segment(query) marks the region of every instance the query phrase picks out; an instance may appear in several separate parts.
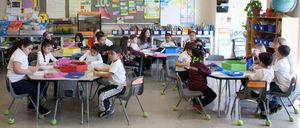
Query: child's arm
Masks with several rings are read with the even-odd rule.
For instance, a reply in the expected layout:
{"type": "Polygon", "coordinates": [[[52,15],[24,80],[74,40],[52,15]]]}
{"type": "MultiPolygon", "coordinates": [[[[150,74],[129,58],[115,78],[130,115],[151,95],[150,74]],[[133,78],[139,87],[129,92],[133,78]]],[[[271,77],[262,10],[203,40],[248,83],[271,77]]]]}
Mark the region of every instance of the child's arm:
{"type": "Polygon", "coordinates": [[[49,55],[51,62],[52,60],[55,64],[58,60],[50,53],[47,55],[49,55]]]}
{"type": "Polygon", "coordinates": [[[17,61],[14,61],[13,64],[13,71],[17,74],[30,74],[36,72],[38,69],[38,67],[29,66],[27,69],[22,69],[21,67],[21,63],[17,61]]]}
{"type": "Polygon", "coordinates": [[[79,60],[80,61],[84,61],[90,52],[88,51],[86,52],[85,53],[85,54],[80,57],[79,60]]]}
{"type": "Polygon", "coordinates": [[[103,60],[101,54],[96,55],[98,56],[98,61],[95,62],[99,63],[103,63],[103,60]]]}
{"type": "MultiPolygon", "coordinates": [[[[48,64],[45,60],[41,52],[38,52],[37,58],[37,62],[39,64],[37,65],[44,66],[48,64]]],[[[46,55],[45,56],[46,58],[46,55]]]]}
{"type": "Polygon", "coordinates": [[[108,72],[109,72],[109,69],[111,68],[105,67],[103,68],[99,67],[95,67],[94,70],[95,71],[108,72]]]}
{"type": "Polygon", "coordinates": [[[109,72],[100,72],[94,71],[94,76],[103,77],[110,77],[114,74],[113,73],[109,72]]]}
{"type": "Polygon", "coordinates": [[[200,63],[199,67],[198,65],[199,71],[200,72],[201,72],[205,74],[211,74],[211,70],[205,65],[206,64],[200,63]]]}
{"type": "Polygon", "coordinates": [[[176,62],[176,66],[181,67],[189,67],[189,63],[187,62],[185,62],[177,60],[176,62]]]}

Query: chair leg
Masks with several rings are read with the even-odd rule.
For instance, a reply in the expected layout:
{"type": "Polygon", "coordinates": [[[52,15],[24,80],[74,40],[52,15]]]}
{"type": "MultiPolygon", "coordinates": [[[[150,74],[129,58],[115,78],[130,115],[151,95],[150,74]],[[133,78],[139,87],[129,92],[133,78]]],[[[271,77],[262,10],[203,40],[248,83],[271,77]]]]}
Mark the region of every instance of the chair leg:
{"type": "Polygon", "coordinates": [[[165,93],[166,89],[169,87],[170,83],[171,82],[167,82],[167,83],[162,92],[163,93],[165,93]]]}
{"type": "Polygon", "coordinates": [[[204,114],[207,114],[203,105],[202,104],[201,99],[200,101],[199,97],[196,97],[196,99],[200,105],[203,109],[204,114]]]}
{"type": "Polygon", "coordinates": [[[281,97],[280,96],[280,100],[287,113],[289,117],[291,116],[284,103],[281,97]]]}
{"type": "Polygon", "coordinates": [[[294,113],[297,114],[298,114],[298,110],[297,110],[291,101],[289,97],[287,97],[290,103],[294,110],[294,113]]]}
{"type": "Polygon", "coordinates": [[[99,86],[98,84],[97,88],[94,93],[93,97],[90,99],[93,100],[96,95],[98,90],[99,90],[99,86]]]}
{"type": "Polygon", "coordinates": [[[137,95],[136,94],[136,98],[143,113],[144,112],[145,112],[141,103],[140,102],[140,101],[137,95]]]}
{"type": "Polygon", "coordinates": [[[8,108],[8,110],[10,110],[15,101],[15,99],[14,97],[8,108]]]}
{"type": "Polygon", "coordinates": [[[119,97],[119,100],[122,106],[123,110],[124,113],[128,124],[129,126],[129,120],[127,112],[125,107],[121,99],[119,97]]]}
{"type": "Polygon", "coordinates": [[[230,113],[232,114],[230,114],[232,118],[233,115],[234,110],[233,112],[234,108],[235,110],[236,99],[237,101],[237,96],[236,96],[233,102],[232,108],[230,113]]]}

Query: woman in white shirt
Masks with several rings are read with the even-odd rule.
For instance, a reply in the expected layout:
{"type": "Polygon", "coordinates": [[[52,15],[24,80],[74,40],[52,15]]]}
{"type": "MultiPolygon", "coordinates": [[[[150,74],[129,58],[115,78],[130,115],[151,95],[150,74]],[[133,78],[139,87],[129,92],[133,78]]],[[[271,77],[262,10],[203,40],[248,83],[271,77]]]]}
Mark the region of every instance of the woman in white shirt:
{"type": "Polygon", "coordinates": [[[84,60],[89,64],[97,64],[95,63],[99,64],[103,63],[103,58],[102,60],[101,54],[96,50],[100,49],[101,46],[98,44],[94,44],[91,48],[91,49],[87,51],[84,55],[79,58],[79,61],[84,61],[84,60]]]}
{"type": "MultiPolygon", "coordinates": [[[[27,79],[26,75],[29,74],[36,72],[38,69],[37,67],[29,66],[28,57],[28,55],[31,51],[33,47],[33,43],[28,39],[25,39],[21,40],[19,45],[12,55],[9,61],[9,63],[7,67],[8,71],[7,72],[7,76],[11,83],[15,93],[18,94],[29,94],[32,99],[34,103],[30,102],[28,106],[26,107],[29,109],[35,109],[34,105],[36,102],[37,96],[37,94],[38,96],[36,83],[27,79]]],[[[45,115],[50,114],[51,110],[50,112],[47,108],[45,108],[41,106],[39,108],[40,115],[41,114],[45,115]]]]}

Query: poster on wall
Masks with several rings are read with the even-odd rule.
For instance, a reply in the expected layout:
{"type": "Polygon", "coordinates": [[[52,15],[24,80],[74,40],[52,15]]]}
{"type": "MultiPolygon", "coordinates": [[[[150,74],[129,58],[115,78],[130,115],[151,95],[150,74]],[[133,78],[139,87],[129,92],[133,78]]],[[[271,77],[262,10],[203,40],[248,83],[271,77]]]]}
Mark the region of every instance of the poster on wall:
{"type": "Polygon", "coordinates": [[[180,14],[181,24],[194,24],[195,22],[195,0],[181,0],[181,7],[180,14]]]}
{"type": "Polygon", "coordinates": [[[69,17],[76,17],[79,12],[90,12],[91,10],[91,0],[69,0],[69,17]]]}
{"type": "Polygon", "coordinates": [[[34,6],[34,2],[37,2],[33,0],[22,0],[22,8],[33,8],[34,6]]]}
{"type": "Polygon", "coordinates": [[[144,18],[147,19],[159,19],[160,15],[160,0],[145,0],[144,3],[144,18]]]}
{"type": "Polygon", "coordinates": [[[65,0],[47,0],[46,3],[47,1],[46,7],[47,13],[50,19],[51,18],[63,18],[67,17],[64,15],[66,14],[65,9],[65,0]]]}
{"type": "Polygon", "coordinates": [[[177,14],[180,14],[181,0],[161,0],[161,6],[160,23],[162,26],[171,25],[180,25],[180,15],[177,14]]]}

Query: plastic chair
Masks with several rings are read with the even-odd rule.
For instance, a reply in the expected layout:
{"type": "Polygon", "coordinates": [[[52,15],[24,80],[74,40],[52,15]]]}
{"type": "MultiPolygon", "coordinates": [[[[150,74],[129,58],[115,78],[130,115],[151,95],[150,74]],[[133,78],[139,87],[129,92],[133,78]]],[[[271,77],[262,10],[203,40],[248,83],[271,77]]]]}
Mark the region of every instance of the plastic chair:
{"type": "MultiPolygon", "coordinates": [[[[233,113],[234,108],[235,110],[235,105],[238,100],[238,116],[237,125],[241,126],[243,125],[243,121],[241,119],[241,110],[240,101],[243,100],[254,102],[258,104],[261,100],[262,101],[266,112],[266,119],[265,124],[266,126],[270,126],[272,122],[269,120],[268,115],[268,102],[266,96],[266,92],[267,82],[265,81],[258,81],[248,80],[245,89],[240,91],[235,94],[237,94],[234,100],[231,112],[231,117],[233,113]],[[252,91],[256,91],[254,90],[260,90],[259,97],[252,97],[251,95],[252,91]],[[267,103],[267,107],[266,105],[267,103]]],[[[256,113],[258,112],[258,108],[257,107],[256,113]]]]}
{"type": "Polygon", "coordinates": [[[291,79],[290,85],[288,90],[286,91],[288,92],[271,92],[270,95],[279,97],[280,99],[281,104],[282,104],[286,111],[289,117],[289,121],[292,122],[294,121],[293,115],[292,117],[287,109],[286,106],[283,101],[282,98],[287,98],[294,110],[294,113],[297,114],[298,114],[298,111],[294,106],[289,97],[294,89],[295,87],[296,89],[297,80],[297,76],[293,76],[291,79]]]}
{"type": "MultiPolygon", "coordinates": [[[[176,65],[176,61],[178,58],[178,56],[168,56],[166,59],[166,63],[164,69],[166,72],[166,80],[165,78],[166,83],[164,88],[165,89],[161,90],[161,95],[165,95],[166,94],[166,90],[170,85],[170,83],[176,81],[176,71],[175,69],[176,65]]],[[[173,90],[175,91],[176,90],[176,86],[173,86],[173,90]]]]}
{"type": "Polygon", "coordinates": [[[207,57],[207,60],[210,61],[223,61],[224,60],[224,56],[220,55],[211,55],[207,57]]]}
{"type": "MultiPolygon", "coordinates": [[[[27,93],[25,94],[19,94],[21,95],[15,94],[15,93],[13,88],[11,82],[7,76],[5,78],[6,82],[6,86],[8,91],[12,97],[13,99],[8,108],[4,110],[4,114],[7,115],[11,114],[10,113],[11,108],[13,105],[16,99],[20,99],[21,100],[26,97],[28,97],[30,101],[30,102],[34,103],[30,96],[31,95],[27,93]]],[[[19,105],[17,101],[16,109],[12,115],[12,116],[9,117],[7,121],[7,123],[11,125],[15,123],[15,117],[17,112],[19,108],[19,105]]],[[[37,105],[33,104],[35,108],[37,107],[35,106],[37,105]]]]}
{"type": "Polygon", "coordinates": [[[143,94],[144,88],[144,76],[141,76],[134,78],[130,84],[128,85],[131,85],[126,87],[126,91],[123,95],[119,95],[113,98],[113,104],[112,108],[114,108],[115,102],[115,98],[119,99],[120,102],[122,106],[123,110],[124,113],[128,124],[129,126],[129,120],[127,112],[127,108],[126,110],[129,101],[131,97],[131,96],[135,96],[143,113],[143,117],[146,118],[148,117],[148,112],[145,112],[145,111],[138,97],[138,96],[143,94]],[[122,100],[127,102],[126,103],[122,102],[122,100]]]}
{"type": "MultiPolygon", "coordinates": [[[[176,73],[177,85],[178,91],[180,99],[179,100],[177,104],[175,105],[177,106],[173,106],[173,111],[177,111],[178,110],[178,106],[179,106],[183,98],[184,99],[187,101],[189,101],[193,98],[196,97],[196,99],[199,103],[203,109],[204,113],[204,118],[205,120],[209,120],[211,119],[210,115],[206,113],[206,111],[201,102],[201,101],[198,96],[202,96],[204,94],[200,91],[194,91],[187,89],[189,88],[184,88],[184,85],[182,81],[181,80],[180,76],[177,74],[176,73]]],[[[183,113],[184,112],[181,112],[178,117],[179,119],[183,113]]]]}

